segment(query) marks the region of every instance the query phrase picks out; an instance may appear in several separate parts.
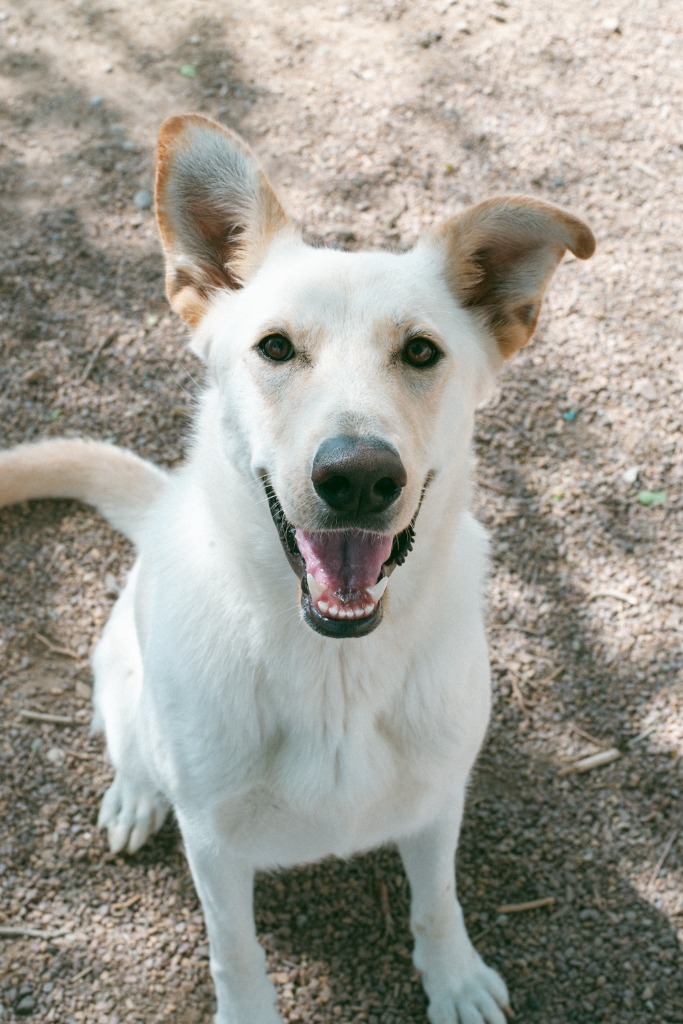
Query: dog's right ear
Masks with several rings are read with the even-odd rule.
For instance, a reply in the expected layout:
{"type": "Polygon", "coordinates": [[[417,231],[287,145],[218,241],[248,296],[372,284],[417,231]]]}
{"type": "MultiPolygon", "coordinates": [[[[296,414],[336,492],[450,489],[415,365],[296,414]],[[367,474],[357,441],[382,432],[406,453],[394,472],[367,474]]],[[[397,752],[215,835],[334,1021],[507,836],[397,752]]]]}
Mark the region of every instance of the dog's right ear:
{"type": "Polygon", "coordinates": [[[166,262],[166,291],[172,307],[192,328],[198,324],[206,311],[212,294],[221,289],[236,290],[258,269],[272,240],[281,231],[294,231],[266,176],[248,147],[238,136],[207,117],[192,114],[169,118],[162,124],[158,141],[155,197],[157,218],[166,262]]]}

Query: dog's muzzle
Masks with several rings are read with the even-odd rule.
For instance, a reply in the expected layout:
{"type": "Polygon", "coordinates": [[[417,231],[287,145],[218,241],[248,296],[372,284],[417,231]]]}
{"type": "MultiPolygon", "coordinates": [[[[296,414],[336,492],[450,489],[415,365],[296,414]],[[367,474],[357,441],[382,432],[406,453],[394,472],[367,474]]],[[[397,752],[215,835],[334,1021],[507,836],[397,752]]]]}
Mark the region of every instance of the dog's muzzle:
{"type": "Polygon", "coordinates": [[[381,529],[390,518],[390,510],[407,482],[407,475],[397,451],[383,441],[372,438],[357,439],[341,436],[323,441],[314,459],[310,480],[320,501],[321,528],[309,531],[295,526],[288,521],[267,474],[261,473],[271,514],[288,560],[301,582],[301,606],[304,619],[315,631],[329,638],[364,637],[378,626],[383,616],[383,599],[390,574],[404,562],[413,545],[415,534],[414,526],[431,474],[425,482],[417,509],[408,527],[394,535],[381,529]]]}

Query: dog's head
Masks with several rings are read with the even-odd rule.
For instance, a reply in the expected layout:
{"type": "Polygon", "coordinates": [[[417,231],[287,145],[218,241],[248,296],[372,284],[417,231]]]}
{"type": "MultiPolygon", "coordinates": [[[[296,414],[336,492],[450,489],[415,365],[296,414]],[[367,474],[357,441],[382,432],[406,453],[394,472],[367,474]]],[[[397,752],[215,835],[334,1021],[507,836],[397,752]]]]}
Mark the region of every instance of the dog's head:
{"type": "Polygon", "coordinates": [[[170,119],[162,126],[158,150],[156,205],[167,269],[166,282],[170,303],[194,330],[193,348],[207,361],[219,392],[225,452],[235,466],[254,481],[255,499],[265,496],[285,554],[300,579],[303,618],[318,632],[331,637],[363,636],[380,623],[388,575],[409,556],[420,506],[433,481],[456,501],[464,480],[474,411],[498,365],[532,337],[546,285],[567,248],[582,259],[592,255],[595,240],[585,223],[552,205],[520,197],[503,197],[480,204],[451,219],[407,253],[352,253],[308,247],[287,217],[258,163],[240,138],[205,117],[192,115],[170,119]]]}

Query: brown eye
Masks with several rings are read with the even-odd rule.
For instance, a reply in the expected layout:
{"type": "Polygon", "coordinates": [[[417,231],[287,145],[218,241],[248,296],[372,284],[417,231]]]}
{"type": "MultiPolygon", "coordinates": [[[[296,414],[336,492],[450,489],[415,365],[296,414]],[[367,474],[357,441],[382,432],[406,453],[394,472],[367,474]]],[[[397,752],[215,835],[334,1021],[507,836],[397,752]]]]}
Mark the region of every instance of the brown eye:
{"type": "Polygon", "coordinates": [[[294,349],[292,344],[286,336],[277,333],[273,333],[263,338],[258,345],[258,349],[264,357],[272,361],[283,362],[291,359],[294,354],[294,349]]]}
{"type": "Polygon", "coordinates": [[[422,337],[414,337],[407,342],[403,348],[402,357],[405,362],[414,367],[421,369],[430,367],[436,363],[442,354],[440,350],[433,342],[426,338],[422,337]]]}

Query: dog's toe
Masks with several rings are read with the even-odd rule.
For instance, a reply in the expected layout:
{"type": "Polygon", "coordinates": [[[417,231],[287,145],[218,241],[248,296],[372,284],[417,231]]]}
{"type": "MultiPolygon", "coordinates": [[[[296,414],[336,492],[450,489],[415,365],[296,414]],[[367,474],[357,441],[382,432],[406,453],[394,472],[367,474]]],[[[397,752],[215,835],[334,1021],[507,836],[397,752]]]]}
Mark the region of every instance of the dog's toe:
{"type": "Polygon", "coordinates": [[[430,1001],[429,1018],[431,1024],[505,1024],[510,1012],[508,994],[505,984],[495,971],[478,959],[475,969],[467,976],[456,979],[449,986],[439,993],[434,993],[430,1001]]]}
{"type": "Polygon", "coordinates": [[[98,827],[107,830],[109,846],[112,853],[128,852],[135,853],[162,825],[170,806],[162,794],[150,790],[143,785],[123,778],[119,772],[104,796],[98,819],[98,827]]]}

